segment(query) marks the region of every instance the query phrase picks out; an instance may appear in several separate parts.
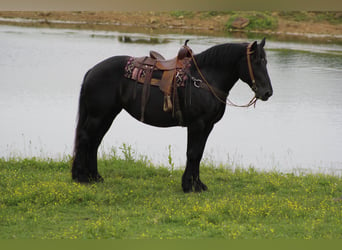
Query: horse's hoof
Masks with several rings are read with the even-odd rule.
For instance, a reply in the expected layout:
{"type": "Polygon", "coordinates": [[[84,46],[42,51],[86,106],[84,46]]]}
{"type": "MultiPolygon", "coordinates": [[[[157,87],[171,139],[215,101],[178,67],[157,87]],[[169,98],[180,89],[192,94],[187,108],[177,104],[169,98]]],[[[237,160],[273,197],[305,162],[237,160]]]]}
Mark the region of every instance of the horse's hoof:
{"type": "Polygon", "coordinates": [[[194,183],[195,192],[200,192],[209,190],[208,189],[208,187],[203,183],[199,180],[194,183]]]}
{"type": "Polygon", "coordinates": [[[94,181],[97,182],[103,183],[104,182],[104,178],[100,175],[98,174],[95,179],[94,181]]]}
{"type": "Polygon", "coordinates": [[[99,175],[98,175],[95,177],[91,177],[84,175],[80,175],[76,176],[73,176],[72,179],[76,182],[83,184],[96,183],[103,183],[104,181],[103,177],[99,175]]]}
{"type": "Polygon", "coordinates": [[[187,183],[183,181],[182,184],[182,188],[184,193],[189,193],[193,191],[192,184],[191,182],[187,183]]]}
{"type": "Polygon", "coordinates": [[[184,193],[189,193],[193,191],[192,186],[193,185],[186,185],[182,184],[182,188],[184,193]]]}
{"type": "Polygon", "coordinates": [[[203,191],[207,191],[208,189],[204,184],[204,187],[197,187],[195,188],[195,192],[199,193],[203,191]]]}
{"type": "Polygon", "coordinates": [[[191,193],[193,191],[192,188],[184,188],[183,186],[183,192],[186,193],[191,193]]]}
{"type": "Polygon", "coordinates": [[[198,178],[195,180],[187,180],[183,178],[182,183],[182,188],[184,193],[189,193],[194,191],[197,192],[207,191],[208,189],[208,187],[198,178]]]}
{"type": "Polygon", "coordinates": [[[87,184],[90,183],[90,179],[88,177],[84,176],[73,176],[72,179],[76,182],[83,184],[87,184]]]}
{"type": "Polygon", "coordinates": [[[103,183],[104,181],[104,179],[101,175],[97,174],[98,175],[89,177],[89,183],[103,183]]]}

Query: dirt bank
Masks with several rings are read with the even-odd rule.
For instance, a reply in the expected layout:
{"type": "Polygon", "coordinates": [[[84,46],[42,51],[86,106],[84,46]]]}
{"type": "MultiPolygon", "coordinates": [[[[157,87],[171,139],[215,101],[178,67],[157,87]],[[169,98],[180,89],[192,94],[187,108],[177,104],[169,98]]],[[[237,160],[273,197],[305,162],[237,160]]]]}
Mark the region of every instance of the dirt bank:
{"type": "MultiPolygon", "coordinates": [[[[183,11],[163,12],[73,12],[21,12],[17,11],[13,12],[3,12],[0,12],[0,24],[10,24],[45,27],[44,26],[79,28],[92,28],[108,30],[130,31],[136,29],[155,30],[167,32],[173,31],[178,32],[196,33],[200,32],[209,33],[221,33],[228,32],[227,23],[234,15],[244,15],[244,13],[230,12],[187,12],[183,11]]],[[[313,12],[293,12],[289,13],[277,12],[266,13],[274,20],[276,20],[276,25],[270,29],[259,26],[247,32],[256,32],[272,34],[285,35],[309,36],[313,34],[317,37],[332,38],[342,39],[342,12],[331,12],[327,13],[313,12]]],[[[256,12],[251,14],[255,16],[261,15],[256,12]]]]}

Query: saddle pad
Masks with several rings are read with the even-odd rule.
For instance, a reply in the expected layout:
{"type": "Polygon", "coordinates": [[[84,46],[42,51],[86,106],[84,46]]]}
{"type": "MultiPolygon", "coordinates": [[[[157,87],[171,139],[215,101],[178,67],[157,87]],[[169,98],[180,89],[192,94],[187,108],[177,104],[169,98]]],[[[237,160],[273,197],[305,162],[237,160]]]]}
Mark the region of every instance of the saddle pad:
{"type": "MultiPolygon", "coordinates": [[[[160,86],[159,84],[162,77],[164,71],[158,69],[150,65],[143,65],[143,67],[137,67],[135,62],[135,58],[134,57],[130,57],[125,67],[125,71],[124,76],[129,79],[131,79],[138,82],[144,85],[147,72],[151,72],[152,70],[152,77],[150,83],[150,84],[158,86],[160,86]]],[[[186,80],[189,78],[186,72],[186,68],[180,68],[175,70],[175,74],[174,79],[176,82],[177,87],[184,87],[185,85],[186,80]]]]}

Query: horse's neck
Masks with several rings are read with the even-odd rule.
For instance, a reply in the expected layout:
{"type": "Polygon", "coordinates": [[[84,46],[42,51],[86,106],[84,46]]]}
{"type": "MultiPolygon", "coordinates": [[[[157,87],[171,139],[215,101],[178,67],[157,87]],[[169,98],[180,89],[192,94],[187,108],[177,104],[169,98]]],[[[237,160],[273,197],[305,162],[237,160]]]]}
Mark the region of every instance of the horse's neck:
{"type": "MultiPolygon", "coordinates": [[[[227,48],[221,47],[215,47],[207,50],[195,56],[195,60],[197,60],[198,67],[201,72],[203,72],[203,75],[210,84],[224,92],[228,93],[234,85],[239,79],[238,64],[241,58],[241,46],[234,44],[227,45],[226,44],[227,48]]],[[[193,67],[193,69],[198,71],[197,67],[193,67]]]]}

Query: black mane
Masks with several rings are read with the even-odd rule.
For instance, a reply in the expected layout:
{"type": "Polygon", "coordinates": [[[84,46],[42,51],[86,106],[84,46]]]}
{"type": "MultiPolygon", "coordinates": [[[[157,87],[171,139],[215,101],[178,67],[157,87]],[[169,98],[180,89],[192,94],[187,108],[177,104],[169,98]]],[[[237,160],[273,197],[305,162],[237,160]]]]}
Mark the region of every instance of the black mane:
{"type": "Polygon", "coordinates": [[[236,64],[236,61],[243,56],[245,52],[246,44],[228,43],[224,44],[216,45],[200,53],[195,55],[195,59],[199,65],[205,65],[217,67],[224,65],[226,66],[227,65],[236,64]]]}

